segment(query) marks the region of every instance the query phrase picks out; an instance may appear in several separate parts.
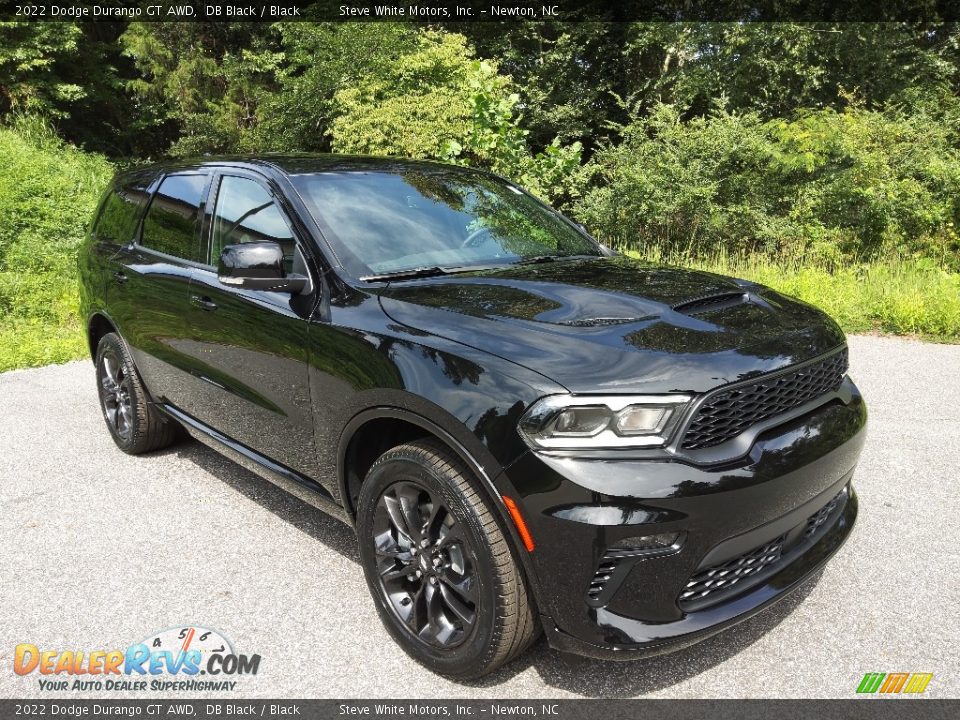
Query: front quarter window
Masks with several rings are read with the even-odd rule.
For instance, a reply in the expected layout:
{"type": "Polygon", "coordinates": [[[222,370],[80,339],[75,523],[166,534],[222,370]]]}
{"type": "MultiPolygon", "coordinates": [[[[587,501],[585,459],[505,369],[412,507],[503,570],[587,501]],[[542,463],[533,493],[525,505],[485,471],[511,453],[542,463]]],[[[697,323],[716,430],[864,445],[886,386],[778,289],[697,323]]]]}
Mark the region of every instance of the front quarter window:
{"type": "Polygon", "coordinates": [[[229,245],[266,241],[277,242],[283,251],[287,273],[292,270],[294,260],[295,240],[283,216],[268,190],[255,181],[241,177],[226,175],[220,181],[214,215],[210,263],[216,265],[223,248],[229,245]]]}
{"type": "Polygon", "coordinates": [[[559,257],[603,254],[598,246],[569,222],[515,186],[489,175],[448,168],[426,166],[402,171],[353,171],[312,173],[293,176],[292,180],[345,269],[355,276],[396,273],[424,267],[470,268],[503,265],[546,255],[559,257]]]}

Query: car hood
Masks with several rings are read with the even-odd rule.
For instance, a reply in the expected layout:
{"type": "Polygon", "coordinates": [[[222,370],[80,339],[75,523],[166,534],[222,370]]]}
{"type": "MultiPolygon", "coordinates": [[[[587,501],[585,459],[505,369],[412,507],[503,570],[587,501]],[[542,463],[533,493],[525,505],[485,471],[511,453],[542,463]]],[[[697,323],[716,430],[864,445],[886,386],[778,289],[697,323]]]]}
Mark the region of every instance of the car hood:
{"type": "Polygon", "coordinates": [[[815,357],[843,344],[845,338],[835,323],[817,309],[758,285],[703,272],[654,265],[619,257],[561,261],[394,283],[380,291],[381,307],[392,320],[408,327],[463,343],[532,369],[576,393],[599,392],[620,393],[703,392],[717,386],[762,374],[815,357]]]}

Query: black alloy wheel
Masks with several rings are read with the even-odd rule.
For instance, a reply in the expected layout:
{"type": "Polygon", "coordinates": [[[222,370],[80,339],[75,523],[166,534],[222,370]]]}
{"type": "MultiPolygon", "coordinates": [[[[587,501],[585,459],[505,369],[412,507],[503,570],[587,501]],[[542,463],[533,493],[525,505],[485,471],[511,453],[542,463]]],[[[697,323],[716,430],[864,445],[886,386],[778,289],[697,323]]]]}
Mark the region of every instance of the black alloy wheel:
{"type": "Polygon", "coordinates": [[[149,401],[148,396],[125,343],[116,333],[107,333],[99,341],[95,358],[97,387],[104,419],[113,440],[120,449],[130,454],[137,454],[159,449],[169,445],[177,439],[181,428],[173,420],[162,415],[149,401]]]}
{"type": "Polygon", "coordinates": [[[108,425],[120,438],[128,441],[133,431],[133,413],[129,378],[120,362],[115,351],[109,347],[101,354],[98,364],[98,377],[100,389],[100,396],[104,415],[108,425]]]}
{"type": "Polygon", "coordinates": [[[371,467],[360,489],[356,522],[362,566],[379,614],[387,630],[409,655],[433,671],[461,679],[474,679],[491,672],[525,650],[538,636],[537,614],[515,548],[473,473],[446,446],[434,439],[422,439],[387,450],[371,467]]]}
{"type": "Polygon", "coordinates": [[[474,553],[462,528],[439,496],[416,482],[402,481],[391,486],[381,495],[374,517],[374,542],[379,560],[377,569],[382,589],[399,619],[423,642],[438,648],[452,648],[462,643],[472,630],[477,618],[478,589],[474,568],[474,553]]]}

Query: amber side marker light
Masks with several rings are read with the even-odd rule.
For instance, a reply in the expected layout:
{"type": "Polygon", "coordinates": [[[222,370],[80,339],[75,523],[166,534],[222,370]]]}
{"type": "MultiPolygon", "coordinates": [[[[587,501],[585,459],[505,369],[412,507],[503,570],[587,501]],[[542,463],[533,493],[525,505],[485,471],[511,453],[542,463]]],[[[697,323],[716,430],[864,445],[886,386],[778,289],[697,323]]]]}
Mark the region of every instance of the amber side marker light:
{"type": "Polygon", "coordinates": [[[535,546],[532,536],[520,511],[514,500],[507,496],[501,496],[517,529],[527,551],[533,553],[535,546]]]}

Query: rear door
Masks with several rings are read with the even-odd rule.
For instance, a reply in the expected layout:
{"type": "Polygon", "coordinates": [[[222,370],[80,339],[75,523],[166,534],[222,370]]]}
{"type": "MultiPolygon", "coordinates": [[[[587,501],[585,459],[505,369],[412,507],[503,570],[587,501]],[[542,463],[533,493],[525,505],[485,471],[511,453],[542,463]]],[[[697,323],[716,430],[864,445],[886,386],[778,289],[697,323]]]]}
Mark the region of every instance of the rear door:
{"type": "Polygon", "coordinates": [[[155,183],[156,189],[132,243],[120,248],[114,260],[114,272],[110,278],[109,305],[114,320],[133,353],[138,370],[155,400],[178,405],[184,401],[188,364],[183,352],[183,343],[186,338],[186,319],[189,306],[189,276],[203,258],[199,228],[211,174],[197,171],[167,173],[155,183]]]}
{"type": "Polygon", "coordinates": [[[78,259],[80,264],[82,305],[87,314],[94,312],[109,312],[109,300],[125,300],[122,285],[116,281],[124,274],[118,261],[122,259],[122,251],[136,242],[142,216],[150,199],[150,192],[157,174],[154,170],[118,177],[103,200],[92,228],[87,252],[82,252],[78,259]]]}
{"type": "Polygon", "coordinates": [[[278,242],[284,250],[286,270],[308,275],[304,254],[307,250],[296,237],[289,212],[264,179],[253,173],[233,169],[219,172],[213,182],[204,236],[208,239],[206,264],[194,269],[189,295],[191,302],[188,318],[189,341],[182,347],[192,365],[191,391],[184,409],[190,415],[240,443],[301,474],[314,478],[317,466],[309,385],[308,318],[316,302],[312,286],[294,297],[287,293],[247,290],[221,284],[216,267],[223,246],[265,240],[278,242]]]}

